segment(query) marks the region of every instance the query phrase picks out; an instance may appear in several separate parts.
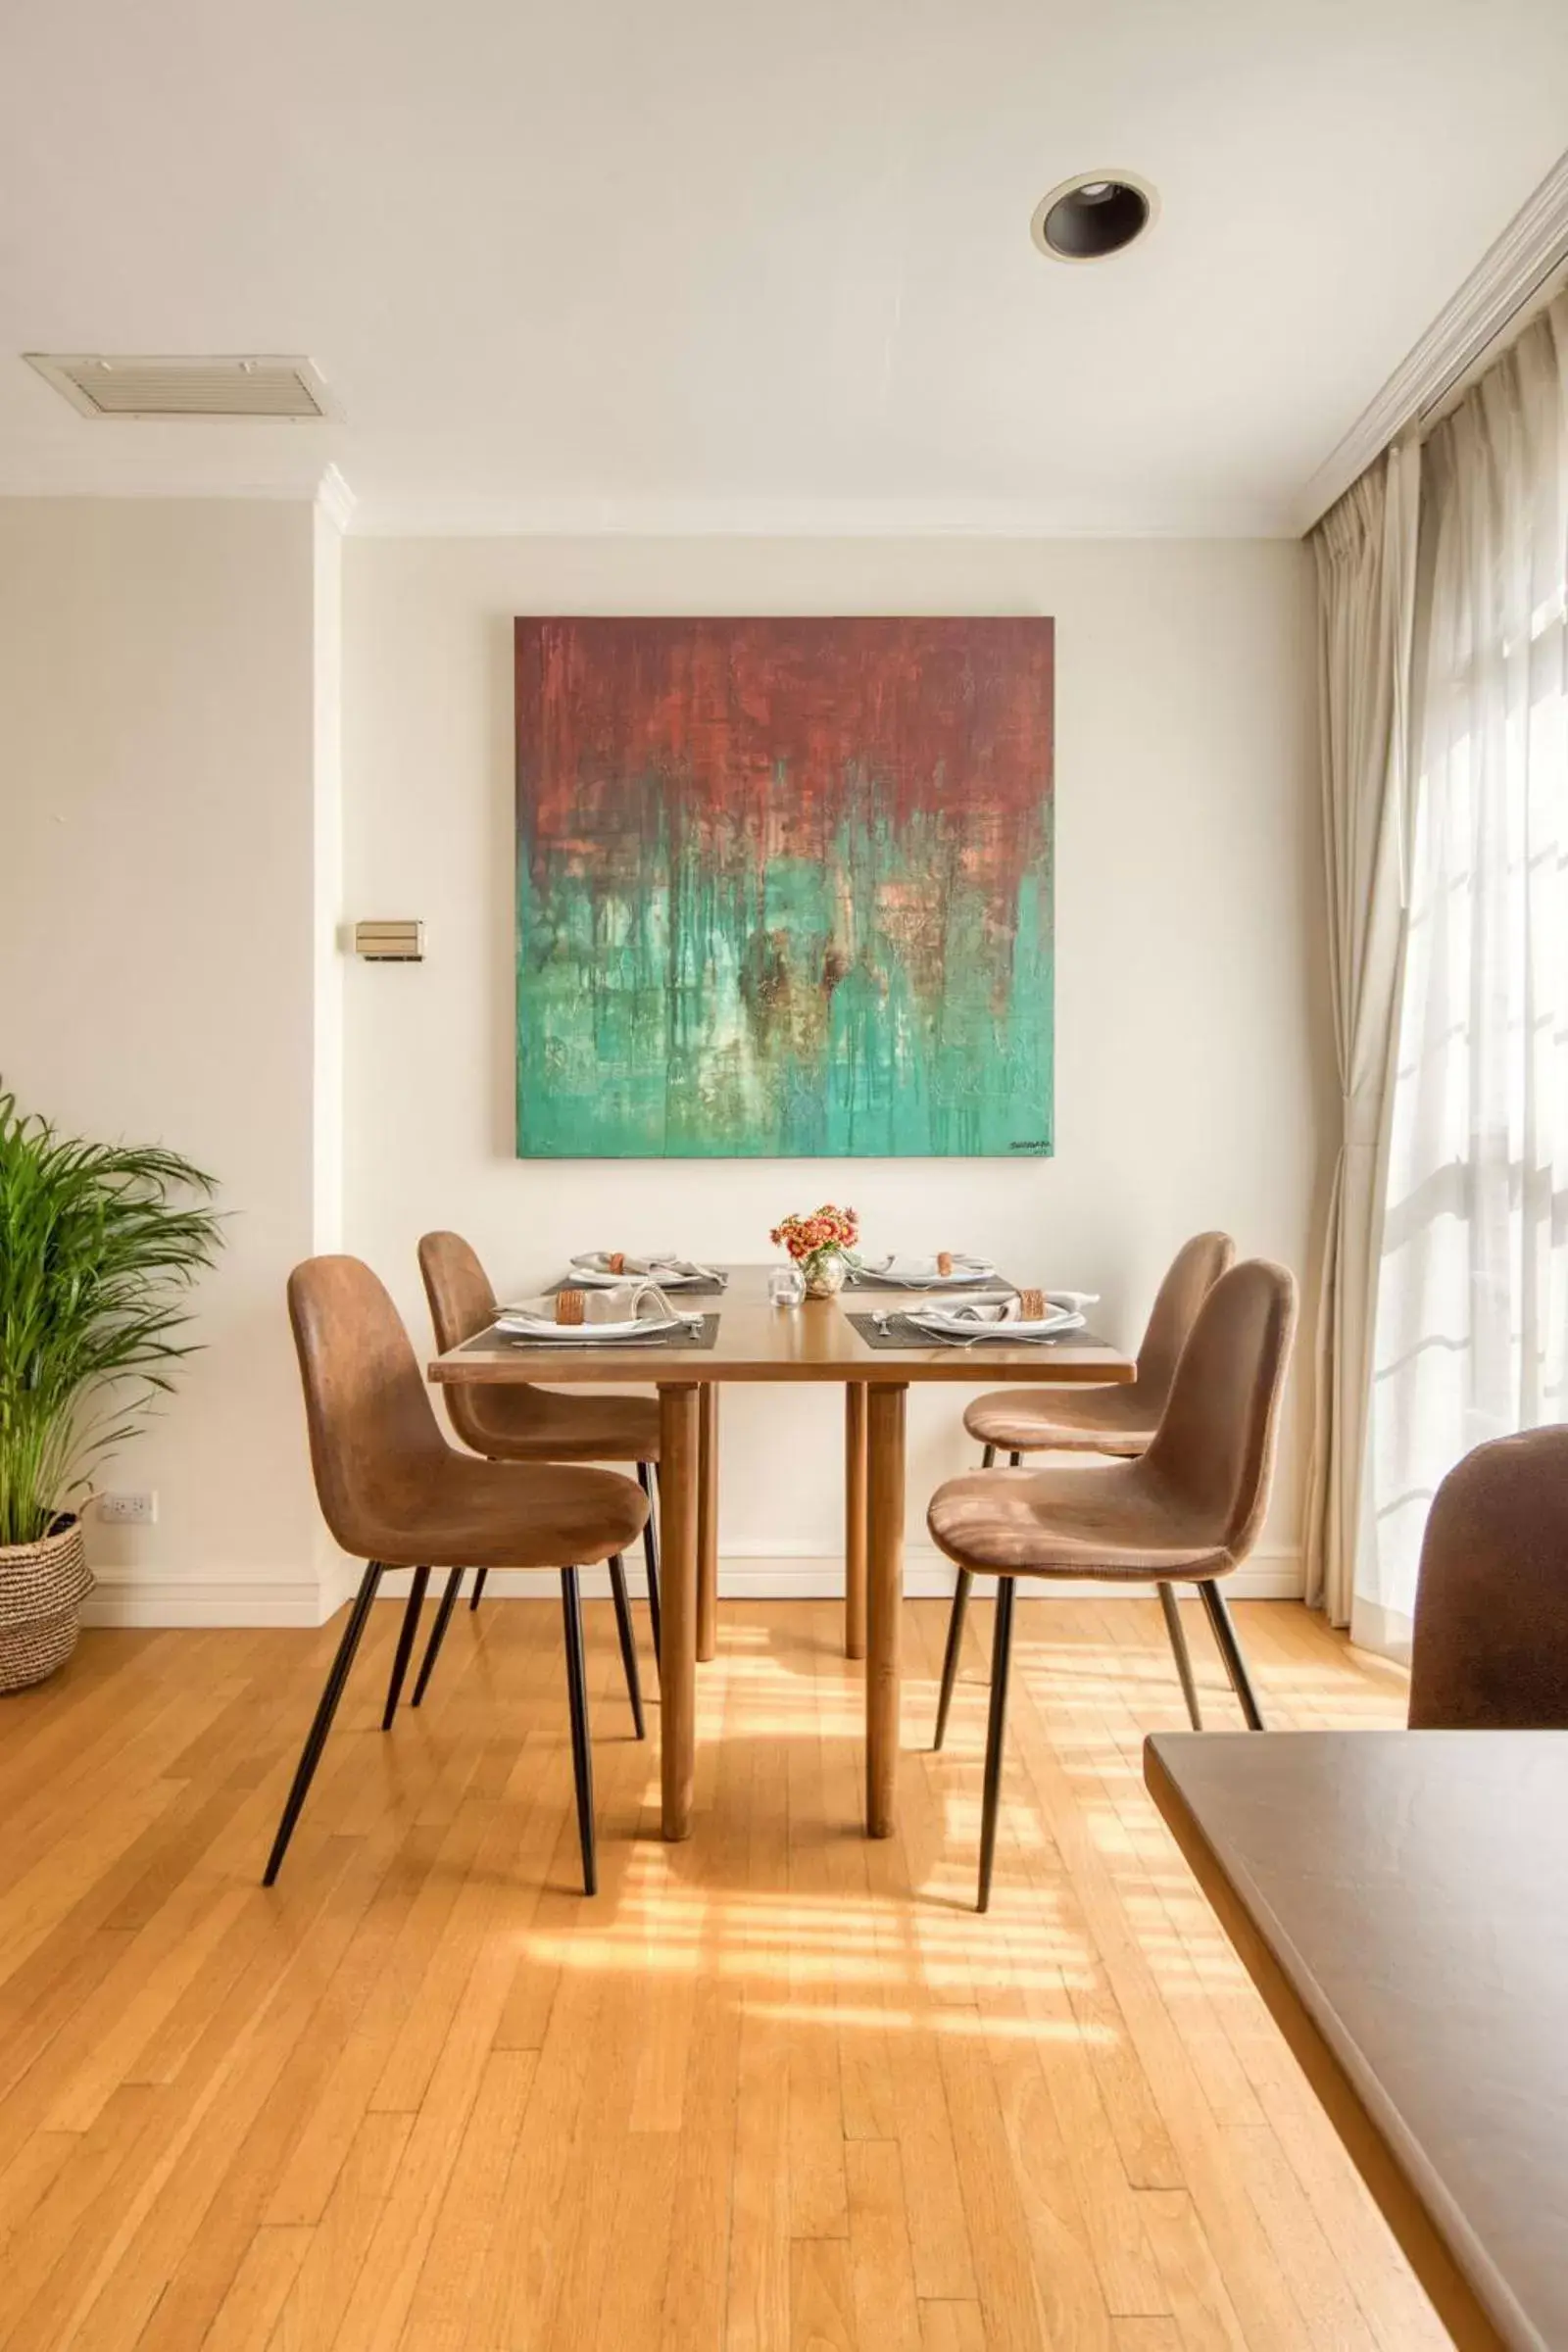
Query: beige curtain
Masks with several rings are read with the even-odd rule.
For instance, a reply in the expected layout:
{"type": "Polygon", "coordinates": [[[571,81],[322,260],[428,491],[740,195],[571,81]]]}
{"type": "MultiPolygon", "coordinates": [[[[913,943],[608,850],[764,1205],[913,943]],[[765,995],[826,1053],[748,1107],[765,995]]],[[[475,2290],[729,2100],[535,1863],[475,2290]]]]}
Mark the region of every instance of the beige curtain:
{"type": "Polygon", "coordinates": [[[1420,705],[1407,942],[1382,1236],[1368,1487],[1372,1522],[1358,1561],[1351,1628],[1357,1642],[1396,1652],[1407,1645],[1421,1543],[1432,1494],[1448,1469],[1479,1442],[1568,1416],[1568,296],[1535,321],[1429,438],[1424,457],[1417,661],[1420,705]]]}
{"type": "Polygon", "coordinates": [[[1403,928],[1406,773],[1420,454],[1413,438],[1390,451],[1342,499],[1312,533],[1319,588],[1319,685],[1330,986],[1342,1111],[1324,1251],[1317,1328],[1316,1405],[1306,1527],[1308,1595],[1338,1626],[1349,1623],[1357,1554],[1369,1520],[1365,1466],[1380,1224],[1380,1162],[1403,928]]]}

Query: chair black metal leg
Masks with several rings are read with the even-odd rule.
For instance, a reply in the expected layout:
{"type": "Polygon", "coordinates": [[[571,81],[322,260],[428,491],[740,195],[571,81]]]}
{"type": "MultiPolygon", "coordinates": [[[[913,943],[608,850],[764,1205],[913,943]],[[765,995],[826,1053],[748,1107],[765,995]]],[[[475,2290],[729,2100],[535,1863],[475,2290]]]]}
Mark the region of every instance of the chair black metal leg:
{"type": "MultiPolygon", "coordinates": [[[[460,1567],[450,1570],[416,1679],[412,1700],[413,1708],[419,1708],[442,1645],[460,1590],[464,1571],[460,1567]]],[[[485,1572],[477,1571],[481,1578],[485,1572]]]]}
{"type": "Polygon", "coordinates": [[[1173,1590],[1168,1582],[1162,1581],[1156,1585],[1165,1624],[1193,1729],[1202,1730],[1202,1721],[1191,1658],[1173,1590]]]}
{"type": "Polygon", "coordinates": [[[933,1748],[939,1751],[943,1745],[956,1676],[967,1604],[973,1580],[971,1571],[958,1569],[953,1598],[944,1659],[933,1748]]]}
{"type": "Polygon", "coordinates": [[[476,1611],[487,1580],[488,1570],[480,1567],[475,1573],[475,1580],[469,1603],[470,1612],[476,1611]]]}
{"type": "Polygon", "coordinates": [[[409,1595],[393,1660],[381,1728],[385,1731],[391,1728],[412,1652],[429,1574],[427,1565],[414,1569],[409,1595]]]}
{"type": "MultiPolygon", "coordinates": [[[[943,1746],[958,1664],[965,1614],[973,1580],[971,1571],[959,1570],[956,1584],[945,1651],[937,1720],[933,1748],[938,1751],[943,1746]]],[[[983,1447],[982,1470],[990,1470],[995,1466],[997,1450],[995,1444],[987,1443],[983,1447]]],[[[1018,1458],[1014,1453],[1012,1459],[1015,1466],[1018,1458]]]]}
{"type": "Polygon", "coordinates": [[[609,1560],[609,1571],[624,1672],[636,1738],[640,1740],[645,1737],[644,1713],[633,1626],[621,1555],[617,1554],[609,1560]]]}
{"type": "Polygon", "coordinates": [[[1220,1652],[1249,1729],[1262,1732],[1264,1723],[1229,1608],[1216,1583],[1210,1580],[1201,1583],[1199,1588],[1220,1652]]]}
{"type": "Polygon", "coordinates": [[[597,1872],[591,1749],[589,1740],[588,1707],[578,1572],[574,1566],[561,1570],[568,1698],[577,1812],[585,1895],[597,1893],[597,1872]]]}
{"type": "Polygon", "coordinates": [[[656,1664],[661,1657],[662,1636],[659,1535],[654,1484],[650,1464],[640,1461],[636,1466],[638,1481],[649,1503],[649,1514],[643,1530],[643,1538],[647,1592],[656,1664]]]}
{"type": "Polygon", "coordinates": [[[269,1887],[274,1883],[313,1780],[356,1654],[384,1570],[379,1562],[368,1562],[290,1787],[262,1883],[269,1887]]]}
{"type": "Polygon", "coordinates": [[[1013,1620],[1014,1579],[1005,1575],[998,1580],[993,1654],[992,1681],[983,1789],[983,1804],[977,1911],[989,1910],[1002,1779],[1013,1620]]]}

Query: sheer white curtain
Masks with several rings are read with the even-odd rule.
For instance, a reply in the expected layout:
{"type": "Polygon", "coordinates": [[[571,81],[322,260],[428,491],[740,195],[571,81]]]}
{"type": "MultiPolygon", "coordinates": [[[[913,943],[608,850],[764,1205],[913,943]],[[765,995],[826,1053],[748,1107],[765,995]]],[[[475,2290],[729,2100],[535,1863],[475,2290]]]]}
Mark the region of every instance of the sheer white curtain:
{"type": "Polygon", "coordinates": [[[1318,583],[1320,721],[1327,895],[1327,948],[1342,1117],[1327,1225],[1319,1299],[1314,1436],[1308,1478],[1308,1594],[1338,1626],[1349,1622],[1354,1566],[1367,1520],[1364,1470],[1379,1236],[1378,1148],[1382,1137],[1403,925],[1409,668],[1414,612],[1420,449],[1413,440],[1391,450],[1347,492],[1312,534],[1318,583]]]}
{"type": "Polygon", "coordinates": [[[1397,1652],[1407,1645],[1421,1538],[1433,1491],[1450,1466],[1480,1441],[1568,1415],[1568,297],[1536,321],[1429,438],[1425,451],[1416,648],[1418,756],[1409,906],[1379,1273],[1372,1409],[1371,1540],[1360,1546],[1351,1623],[1357,1641],[1397,1652]]]}

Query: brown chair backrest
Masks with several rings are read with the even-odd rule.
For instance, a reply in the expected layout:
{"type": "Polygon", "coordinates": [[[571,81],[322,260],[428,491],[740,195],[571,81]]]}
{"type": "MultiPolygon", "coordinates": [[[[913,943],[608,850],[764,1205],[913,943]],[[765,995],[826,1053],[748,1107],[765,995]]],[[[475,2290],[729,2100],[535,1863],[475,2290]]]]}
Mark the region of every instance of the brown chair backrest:
{"type": "Polygon", "coordinates": [[[333,1536],[347,1553],[373,1558],[385,1529],[416,1516],[421,1488],[450,1455],[404,1325],[386,1290],[368,1266],[351,1256],[331,1255],[305,1260],[289,1275],[288,1302],[303,1384],[314,1474],[320,1507],[333,1536]]]}
{"type": "MultiPolygon", "coordinates": [[[[499,1308],[490,1280],[471,1246],[458,1234],[439,1230],[420,1238],[418,1257],[438,1348],[443,1353],[492,1325],[499,1308]]],[[[460,1442],[478,1453],[488,1453],[493,1438],[514,1438],[527,1428],[546,1393],[533,1384],[508,1382],[503,1388],[448,1383],[443,1392],[448,1415],[460,1442]]]]}
{"type": "Polygon", "coordinates": [[[1444,1479],[1431,1505],[1422,1547],[1413,1627],[1408,1725],[1416,1729],[1568,1729],[1568,1426],[1555,1425],[1483,1444],[1444,1479]]]}
{"type": "Polygon", "coordinates": [[[1177,1365],[1200,1309],[1212,1287],[1235,1261],[1235,1244],[1227,1234],[1207,1231],[1192,1238],[1178,1250],[1157,1291],[1137,1359],[1137,1389],[1161,1404],[1168,1396],[1177,1365]]]}
{"type": "Polygon", "coordinates": [[[439,1350],[445,1353],[488,1327],[495,1319],[498,1303],[486,1272],[471,1246],[455,1232],[438,1231],[423,1235],[418,1246],[418,1259],[439,1350]]]}
{"type": "Polygon", "coordinates": [[[1149,1479],[1168,1490],[1194,1535],[1243,1559],[1255,1542],[1266,1509],[1275,1457],[1280,1403],[1296,1321],[1297,1286],[1289,1270],[1266,1261],[1249,1259],[1224,1272],[1203,1299],[1177,1367],[1167,1405],[1142,1466],[1149,1479]]]}

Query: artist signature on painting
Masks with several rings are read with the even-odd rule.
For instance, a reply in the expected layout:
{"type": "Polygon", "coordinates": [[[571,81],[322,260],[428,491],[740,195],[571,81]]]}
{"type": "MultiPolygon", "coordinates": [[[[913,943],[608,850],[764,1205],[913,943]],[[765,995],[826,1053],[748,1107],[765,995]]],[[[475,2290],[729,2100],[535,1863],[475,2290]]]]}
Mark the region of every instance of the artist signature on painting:
{"type": "Polygon", "coordinates": [[[1010,1143],[1008,1148],[1011,1152],[1049,1152],[1052,1148],[1048,1139],[1015,1140],[1010,1143]]]}

